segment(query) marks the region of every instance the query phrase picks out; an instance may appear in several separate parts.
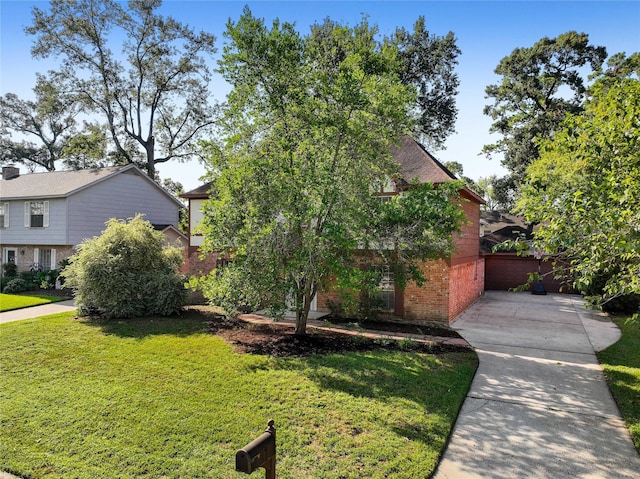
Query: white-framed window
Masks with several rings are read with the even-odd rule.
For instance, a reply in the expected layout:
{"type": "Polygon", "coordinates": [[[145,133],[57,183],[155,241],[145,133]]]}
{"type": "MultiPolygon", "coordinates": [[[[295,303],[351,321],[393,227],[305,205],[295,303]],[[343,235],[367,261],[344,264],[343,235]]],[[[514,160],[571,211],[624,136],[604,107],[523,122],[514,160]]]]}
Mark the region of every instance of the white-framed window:
{"type": "Polygon", "coordinates": [[[42,271],[47,270],[56,269],[56,250],[51,248],[34,248],[34,268],[42,271]]]}
{"type": "Polygon", "coordinates": [[[27,201],[24,205],[24,223],[25,227],[34,228],[41,228],[49,226],[49,201],[33,201],[29,202],[27,201]]]}
{"type": "Polygon", "coordinates": [[[0,203],[0,228],[8,228],[9,226],[9,203],[0,203]]]}
{"type": "Polygon", "coordinates": [[[3,248],[2,255],[2,263],[4,264],[8,263],[12,263],[17,265],[17,249],[13,248],[3,248]]]}
{"type": "Polygon", "coordinates": [[[395,309],[395,289],[394,274],[389,267],[385,265],[386,266],[381,266],[382,276],[379,291],[377,295],[377,299],[380,306],[380,311],[393,312],[395,309]]]}

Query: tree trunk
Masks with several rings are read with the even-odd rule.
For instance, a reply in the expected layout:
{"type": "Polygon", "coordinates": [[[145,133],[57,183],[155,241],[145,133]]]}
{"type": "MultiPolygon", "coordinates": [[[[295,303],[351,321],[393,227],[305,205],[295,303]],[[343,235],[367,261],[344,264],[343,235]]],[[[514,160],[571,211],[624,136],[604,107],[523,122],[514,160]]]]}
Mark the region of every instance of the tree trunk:
{"type": "Polygon", "coordinates": [[[311,304],[313,285],[310,283],[305,285],[303,293],[296,299],[298,300],[296,310],[296,322],[295,335],[306,335],[307,322],[311,304]]]}
{"type": "Polygon", "coordinates": [[[147,158],[147,166],[146,164],[147,173],[150,178],[155,180],[155,140],[154,136],[151,136],[145,145],[146,154],[147,158]]]}

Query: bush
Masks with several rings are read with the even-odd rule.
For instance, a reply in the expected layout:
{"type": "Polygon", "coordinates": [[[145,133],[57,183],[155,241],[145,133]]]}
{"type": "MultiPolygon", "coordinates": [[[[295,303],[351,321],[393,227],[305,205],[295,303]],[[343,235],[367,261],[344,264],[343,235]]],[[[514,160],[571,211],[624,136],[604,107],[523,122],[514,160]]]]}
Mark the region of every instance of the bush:
{"type": "Polygon", "coordinates": [[[16,277],[17,275],[17,265],[13,262],[8,262],[3,265],[4,275],[6,277],[16,277]]]}
{"type": "Polygon", "coordinates": [[[12,294],[20,293],[25,291],[28,289],[27,285],[23,279],[19,278],[15,278],[8,282],[8,284],[3,288],[3,293],[12,294]]]}
{"type": "Polygon", "coordinates": [[[54,287],[59,274],[58,270],[46,270],[36,274],[34,281],[36,286],[42,289],[50,289],[54,287]]]}
{"type": "Polygon", "coordinates": [[[65,280],[65,286],[73,290],[77,306],[83,314],[100,314],[108,318],[124,318],[151,315],[168,315],[181,309],[185,303],[186,291],[178,271],[183,259],[181,248],[164,246],[164,236],[160,231],[155,231],[150,223],[142,219],[140,214],[127,222],[110,219],[106,224],[106,228],[101,236],[86,240],[78,247],[78,253],[72,256],[62,275],[65,280]]]}
{"type": "Polygon", "coordinates": [[[16,278],[12,277],[9,277],[3,276],[0,280],[0,291],[4,291],[4,289],[8,284],[8,283],[14,279],[16,278]]]}
{"type": "Polygon", "coordinates": [[[595,276],[590,286],[583,291],[581,291],[585,296],[587,300],[596,306],[601,308],[604,312],[618,314],[633,314],[640,312],[640,294],[634,293],[625,294],[603,301],[605,297],[604,289],[606,282],[610,279],[611,275],[601,274],[595,276]]]}
{"type": "Polygon", "coordinates": [[[25,290],[35,289],[37,285],[36,284],[37,272],[29,270],[31,271],[21,271],[19,274],[19,278],[23,280],[25,284],[25,290]]]}

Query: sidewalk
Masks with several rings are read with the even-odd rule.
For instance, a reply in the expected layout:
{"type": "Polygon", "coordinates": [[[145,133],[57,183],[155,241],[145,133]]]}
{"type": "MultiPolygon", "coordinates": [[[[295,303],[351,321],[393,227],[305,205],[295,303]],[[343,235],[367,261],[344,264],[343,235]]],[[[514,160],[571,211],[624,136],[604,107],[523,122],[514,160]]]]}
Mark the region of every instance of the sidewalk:
{"type": "Polygon", "coordinates": [[[585,309],[580,296],[560,295],[535,296],[527,293],[511,293],[489,291],[452,325],[477,351],[481,362],[457,421],[448,447],[434,477],[438,479],[486,478],[499,479],[524,478],[637,478],[640,470],[640,460],[606,383],[594,351],[602,349],[618,340],[620,334],[616,326],[603,316],[585,309]]]}
{"type": "Polygon", "coordinates": [[[46,315],[55,314],[63,312],[75,310],[74,302],[72,299],[63,301],[25,308],[4,312],[0,312],[0,324],[13,321],[33,318],[46,315]]]}

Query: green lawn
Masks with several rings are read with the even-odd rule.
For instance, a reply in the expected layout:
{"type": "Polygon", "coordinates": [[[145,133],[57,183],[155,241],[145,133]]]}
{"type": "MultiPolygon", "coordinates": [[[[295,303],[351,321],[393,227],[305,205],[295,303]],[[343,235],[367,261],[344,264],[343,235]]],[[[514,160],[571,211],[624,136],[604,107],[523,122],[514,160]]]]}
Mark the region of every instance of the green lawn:
{"type": "Polygon", "coordinates": [[[598,354],[599,360],[603,367],[610,388],[622,415],[629,429],[637,450],[640,454],[640,322],[631,322],[624,319],[615,320],[622,332],[622,338],[616,343],[598,354]]]}
{"type": "Polygon", "coordinates": [[[235,472],[235,451],[264,431],[268,419],[273,418],[277,429],[277,469],[279,478],[403,478],[426,477],[433,471],[477,366],[477,358],[473,352],[432,355],[398,352],[351,353],[303,358],[278,358],[235,354],[227,343],[207,332],[207,324],[201,317],[185,315],[172,319],[151,319],[96,324],[72,319],[74,314],[62,314],[0,325],[0,469],[32,478],[242,478],[248,476],[235,472]]]}
{"type": "Polygon", "coordinates": [[[60,301],[66,299],[58,296],[35,295],[0,294],[0,312],[12,310],[60,301]]]}

